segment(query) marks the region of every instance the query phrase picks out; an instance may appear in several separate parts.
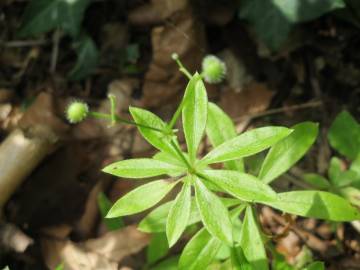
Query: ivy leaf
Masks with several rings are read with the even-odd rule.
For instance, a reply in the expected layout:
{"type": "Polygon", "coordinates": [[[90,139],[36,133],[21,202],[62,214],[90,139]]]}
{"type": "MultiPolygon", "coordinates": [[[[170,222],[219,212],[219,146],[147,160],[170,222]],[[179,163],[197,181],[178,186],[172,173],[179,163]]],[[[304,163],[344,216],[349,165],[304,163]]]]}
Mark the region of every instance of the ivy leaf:
{"type": "Polygon", "coordinates": [[[249,0],[241,1],[239,16],[249,21],[254,27],[257,34],[271,49],[276,50],[283,44],[295,23],[299,23],[311,20],[320,16],[332,10],[345,7],[345,4],[343,0],[306,1],[300,0],[249,0]]]}
{"type": "Polygon", "coordinates": [[[150,243],[148,247],[147,248],[146,255],[147,259],[147,263],[152,264],[153,264],[163,257],[168,253],[169,249],[169,248],[167,240],[165,233],[154,233],[156,234],[152,234],[150,243]]]}
{"type": "Polygon", "coordinates": [[[207,114],[207,109],[208,105],[206,89],[200,75],[196,73],[189,82],[184,95],[184,104],[182,112],[183,125],[184,133],[186,141],[190,160],[192,163],[195,159],[198,147],[203,135],[206,126],[207,114]]]}
{"type": "MultiPolygon", "coordinates": [[[[206,133],[213,147],[216,147],[228,140],[233,138],[237,135],[235,127],[230,117],[222,110],[215,104],[210,102],[208,105],[208,116],[206,128],[206,133]]],[[[244,171],[244,164],[242,159],[231,161],[223,163],[227,169],[236,170],[242,172],[244,171]]]]}
{"type": "Polygon", "coordinates": [[[355,160],[357,156],[360,151],[360,127],[358,123],[352,116],[349,112],[343,110],[336,118],[332,124],[329,130],[328,134],[328,138],[330,145],[340,153],[350,159],[355,160]]]}
{"type": "Polygon", "coordinates": [[[98,63],[98,59],[99,53],[95,43],[92,38],[87,35],[82,35],[74,44],[75,49],[77,54],[77,61],[75,65],[68,75],[69,79],[75,81],[83,79],[92,73],[96,68],[98,63]]]}
{"type": "Polygon", "coordinates": [[[26,8],[23,18],[22,26],[19,32],[19,37],[25,37],[32,36],[47,32],[56,28],[59,28],[74,37],[80,33],[81,25],[85,11],[90,2],[89,0],[32,0],[26,8]]]}
{"type": "Polygon", "coordinates": [[[278,200],[273,202],[265,203],[275,208],[285,212],[297,215],[321,219],[336,221],[351,221],[360,219],[360,212],[355,208],[346,200],[332,193],[320,191],[291,191],[291,192],[278,193],[278,200]]]}
{"type": "Polygon", "coordinates": [[[264,150],[270,147],[282,139],[288,136],[293,130],[283,127],[264,127],[251,130],[239,135],[236,137],[225,142],[217,147],[211,151],[201,160],[201,164],[209,164],[223,162],[249,156],[255,154],[264,150]]]}
{"type": "MultiPolygon", "coordinates": [[[[167,217],[170,209],[175,201],[170,201],[158,207],[149,213],[140,223],[138,229],[141,231],[148,233],[165,232],[166,228],[167,217]]],[[[202,220],[196,204],[194,198],[191,198],[191,202],[190,215],[187,226],[194,224],[202,220]]],[[[230,207],[240,204],[239,200],[235,199],[227,198],[221,198],[221,200],[226,207],[230,207]]]]}
{"type": "Polygon", "coordinates": [[[318,133],[318,125],[314,123],[310,122],[306,122],[295,125],[292,129],[294,130],[289,136],[272,146],[263,163],[258,177],[266,183],[269,183],[292,167],[296,162],[302,158],[311,146],[315,141],[318,133]]]}
{"type": "Polygon", "coordinates": [[[180,193],[177,196],[174,202],[171,207],[170,211],[168,215],[166,227],[166,233],[170,247],[174,245],[180,237],[183,232],[187,226],[190,215],[191,207],[191,185],[189,181],[185,180],[185,182],[180,193]]]}
{"type": "Polygon", "coordinates": [[[107,214],[111,208],[112,204],[111,202],[103,192],[100,192],[97,198],[98,205],[102,218],[103,216],[103,221],[106,226],[110,231],[117,230],[124,227],[124,224],[122,219],[120,218],[115,218],[111,219],[105,218],[107,214]]]}
{"type": "Polygon", "coordinates": [[[166,174],[180,173],[185,171],[187,169],[182,167],[178,166],[172,164],[157,160],[148,158],[140,158],[134,159],[124,160],[117,162],[111,164],[107,166],[101,171],[111,174],[115,176],[127,178],[141,178],[152,177],[161,175],[166,174]]]}
{"type": "Polygon", "coordinates": [[[197,178],[195,178],[195,192],[196,202],[204,225],[207,230],[215,237],[221,240],[231,246],[233,242],[232,235],[232,226],[227,209],[218,197],[207,189],[201,181],[197,178]]]}
{"type": "Polygon", "coordinates": [[[130,107],[129,110],[135,122],[139,125],[138,128],[139,131],[146,140],[153,146],[161,151],[168,153],[177,158],[177,154],[176,153],[171,145],[169,138],[167,137],[161,132],[154,130],[142,126],[140,125],[149,126],[161,130],[166,130],[166,123],[156,115],[149,111],[139,108],[134,107],[130,107]]]}
{"type": "Polygon", "coordinates": [[[108,213],[106,217],[111,218],[129,215],[138,213],[150,208],[156,204],[168,194],[171,190],[178,182],[169,182],[162,180],[157,180],[141,186],[131,191],[117,201],[113,206],[108,213]]]}
{"type": "Polygon", "coordinates": [[[305,182],[318,189],[322,189],[325,190],[329,189],[331,185],[330,184],[328,180],[322,176],[314,173],[308,173],[310,174],[305,174],[303,177],[305,182]]]}
{"type": "Polygon", "coordinates": [[[246,210],[241,232],[240,242],[240,246],[241,246],[246,258],[254,269],[259,270],[265,270],[269,269],[267,261],[266,251],[265,250],[260,231],[251,206],[248,206],[246,210]]]}
{"type": "Polygon", "coordinates": [[[256,201],[254,202],[271,201],[276,200],[276,194],[271,188],[271,187],[259,180],[255,177],[251,175],[230,170],[206,170],[200,173],[204,175],[205,179],[209,180],[214,184],[219,186],[227,192],[237,198],[247,201],[256,201]]]}
{"type": "Polygon", "coordinates": [[[207,269],[207,266],[212,262],[220,248],[222,244],[220,240],[212,236],[207,232],[205,228],[203,228],[188,242],[183,251],[180,257],[179,264],[179,270],[190,270],[207,269]]]}

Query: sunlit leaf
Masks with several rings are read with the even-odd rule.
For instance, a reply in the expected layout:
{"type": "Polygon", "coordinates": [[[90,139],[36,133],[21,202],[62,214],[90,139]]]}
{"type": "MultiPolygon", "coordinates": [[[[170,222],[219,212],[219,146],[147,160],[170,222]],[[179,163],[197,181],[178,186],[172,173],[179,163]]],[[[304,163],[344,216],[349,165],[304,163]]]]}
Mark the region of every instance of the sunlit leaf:
{"type": "Polygon", "coordinates": [[[240,242],[240,247],[241,245],[243,251],[246,258],[254,269],[259,270],[265,270],[269,269],[267,259],[266,253],[264,245],[260,231],[255,217],[254,212],[251,206],[248,206],[246,210],[245,217],[242,226],[240,242]]]}
{"type": "Polygon", "coordinates": [[[157,180],[141,186],[131,191],[117,201],[110,210],[106,217],[111,218],[129,215],[141,212],[152,207],[165,197],[178,182],[169,182],[162,180],[157,180]]]}
{"type": "Polygon", "coordinates": [[[360,219],[360,212],[346,200],[332,193],[320,191],[291,191],[291,192],[278,193],[278,200],[267,204],[275,208],[285,212],[302,216],[322,219],[336,221],[351,221],[360,219]]]}
{"type": "Polygon", "coordinates": [[[196,201],[200,214],[203,223],[206,229],[214,236],[228,244],[231,245],[233,241],[232,236],[232,226],[229,215],[227,209],[218,197],[206,188],[202,182],[197,177],[195,180],[195,193],[196,201]]]}
{"type": "Polygon", "coordinates": [[[203,164],[209,164],[222,162],[237,159],[255,154],[264,150],[270,147],[282,139],[288,136],[293,130],[283,127],[264,127],[251,130],[243,133],[234,138],[227,141],[217,147],[211,151],[205,156],[201,162],[203,164]]]}
{"type": "MultiPolygon", "coordinates": [[[[213,147],[216,147],[228,140],[234,138],[237,134],[233,123],[230,117],[215,104],[210,102],[208,106],[208,116],[206,128],[206,133],[213,147]]],[[[232,170],[236,170],[241,172],[244,171],[244,164],[242,159],[237,159],[239,160],[228,161],[224,163],[225,167],[232,170]]]]}
{"type": "Polygon", "coordinates": [[[184,95],[184,105],[182,113],[183,125],[184,133],[186,141],[189,154],[190,161],[194,161],[196,156],[197,150],[200,142],[203,136],[205,130],[207,117],[207,109],[208,105],[206,89],[204,84],[199,74],[195,74],[189,82],[184,95]]]}
{"type": "MultiPolygon", "coordinates": [[[[140,223],[138,228],[142,231],[147,233],[162,232],[166,232],[166,223],[168,214],[172,205],[175,201],[170,201],[158,207],[149,213],[140,223]]],[[[188,222],[188,226],[196,223],[201,221],[201,217],[199,212],[194,198],[192,198],[191,203],[190,216],[188,222]]],[[[239,200],[235,199],[227,198],[221,198],[221,200],[226,207],[231,207],[240,204],[239,200]]]]}
{"type": "Polygon", "coordinates": [[[263,163],[259,174],[259,178],[265,182],[269,183],[292,167],[296,162],[302,158],[309,149],[316,139],[318,132],[318,125],[314,123],[310,122],[305,122],[296,125],[292,127],[293,131],[289,136],[272,146],[263,163]]]}
{"type": "Polygon", "coordinates": [[[201,172],[203,176],[214,184],[219,186],[227,192],[237,198],[241,199],[241,200],[258,202],[276,200],[276,194],[271,188],[271,187],[259,180],[255,177],[251,175],[230,170],[206,170],[201,172]]]}
{"type": "Polygon", "coordinates": [[[111,174],[115,176],[127,178],[143,178],[157,176],[161,175],[166,174],[180,173],[185,171],[185,168],[161,161],[148,158],[140,158],[136,159],[124,160],[110,164],[101,171],[111,174]]]}
{"type": "Polygon", "coordinates": [[[188,224],[191,208],[191,185],[189,181],[185,181],[181,191],[176,198],[170,209],[167,220],[166,229],[166,233],[170,247],[174,245],[184,231],[188,224]]]}
{"type": "Polygon", "coordinates": [[[207,269],[207,267],[213,260],[221,246],[222,242],[216,238],[213,237],[203,228],[189,241],[182,252],[179,262],[179,270],[194,270],[207,269]]]}

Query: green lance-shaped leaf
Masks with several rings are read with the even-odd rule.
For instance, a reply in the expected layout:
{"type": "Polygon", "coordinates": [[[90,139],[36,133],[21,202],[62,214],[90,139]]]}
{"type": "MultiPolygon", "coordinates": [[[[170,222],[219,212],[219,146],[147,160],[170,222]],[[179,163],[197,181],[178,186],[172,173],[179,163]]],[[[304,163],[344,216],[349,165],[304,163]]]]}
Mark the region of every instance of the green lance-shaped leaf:
{"type": "MultiPolygon", "coordinates": [[[[229,116],[221,109],[217,105],[213,103],[209,103],[208,108],[208,116],[206,128],[206,133],[213,147],[216,147],[228,140],[229,140],[237,136],[236,130],[234,124],[229,116]]],[[[223,163],[227,169],[236,170],[242,172],[244,171],[244,164],[242,159],[230,161],[223,163]]]]}
{"type": "Polygon", "coordinates": [[[183,232],[187,226],[190,215],[191,207],[191,185],[190,181],[185,180],[185,182],[180,193],[177,196],[174,202],[171,207],[170,211],[168,215],[166,227],[166,233],[170,247],[174,245],[180,237],[183,232]]]}
{"type": "Polygon", "coordinates": [[[161,161],[148,158],[140,158],[138,159],[134,159],[124,160],[117,162],[111,164],[105,167],[102,171],[119,177],[130,178],[141,178],[152,177],[161,175],[165,174],[169,174],[169,175],[178,173],[185,172],[186,168],[178,166],[161,161]]]}
{"type": "Polygon", "coordinates": [[[266,253],[262,239],[261,233],[258,226],[252,207],[248,206],[246,210],[245,216],[241,230],[240,245],[241,246],[246,258],[254,269],[259,270],[265,270],[269,269],[267,259],[266,253]]]}
{"type": "Polygon", "coordinates": [[[129,110],[135,122],[140,125],[138,128],[139,131],[146,140],[152,145],[158,149],[162,151],[170,154],[173,156],[177,157],[176,153],[172,146],[171,147],[170,138],[163,133],[157,130],[166,130],[166,123],[156,115],[149,111],[139,108],[134,107],[130,107],[129,110]],[[144,126],[151,127],[155,129],[150,129],[144,126]]]}
{"type": "Polygon", "coordinates": [[[322,219],[336,221],[345,221],[360,220],[360,212],[355,208],[346,200],[332,193],[320,191],[292,191],[278,194],[278,200],[267,204],[275,208],[285,212],[302,216],[322,219]]]}
{"type": "Polygon", "coordinates": [[[252,266],[248,261],[245,256],[245,255],[241,246],[236,246],[238,247],[233,247],[231,250],[231,262],[233,267],[232,270],[255,270],[252,266]]]}
{"type": "Polygon", "coordinates": [[[178,182],[169,182],[162,180],[157,180],[141,186],[132,191],[128,193],[117,201],[113,206],[108,213],[106,217],[110,218],[129,215],[138,213],[150,208],[156,204],[168,194],[171,190],[178,182]]]}
{"type": "Polygon", "coordinates": [[[249,156],[257,153],[266,149],[270,147],[282,139],[288,136],[293,130],[283,127],[264,127],[251,130],[243,133],[234,138],[227,141],[217,147],[211,151],[205,156],[201,162],[201,164],[209,164],[223,162],[237,159],[249,156]]]}
{"type": "Polygon", "coordinates": [[[214,184],[217,185],[227,192],[233,196],[242,200],[248,201],[261,202],[272,201],[276,200],[276,194],[271,188],[271,187],[259,180],[255,177],[251,175],[230,170],[205,170],[200,174],[203,176],[214,184]]]}
{"type": "MultiPolygon", "coordinates": [[[[155,209],[148,214],[140,223],[138,229],[144,232],[149,233],[166,232],[166,225],[168,214],[174,202],[173,200],[169,202],[165,203],[155,209]]],[[[191,197],[191,202],[190,215],[187,226],[194,224],[201,221],[201,217],[197,207],[195,199],[191,197]]],[[[239,199],[224,198],[220,198],[226,207],[231,207],[240,204],[239,199]]]]}
{"type": "Polygon", "coordinates": [[[179,263],[179,270],[192,270],[207,269],[207,266],[212,262],[220,248],[222,244],[220,240],[216,238],[211,236],[205,228],[203,228],[188,242],[183,251],[180,258],[179,263]]]}
{"type": "Polygon", "coordinates": [[[207,113],[208,103],[206,90],[203,82],[200,75],[196,73],[189,82],[184,95],[184,104],[182,114],[183,125],[184,133],[186,141],[190,160],[192,163],[195,159],[198,147],[200,142],[202,138],[206,127],[207,113]]]}
{"type": "Polygon", "coordinates": [[[352,160],[356,159],[357,156],[360,151],[360,127],[358,123],[352,116],[349,112],[343,111],[337,116],[329,130],[328,137],[330,145],[340,153],[345,156],[352,160]]]}
{"type": "Polygon", "coordinates": [[[18,35],[21,37],[26,37],[41,34],[56,28],[60,28],[66,33],[70,34],[74,37],[78,35],[80,31],[84,13],[85,10],[90,3],[89,0],[32,0],[26,8],[21,28],[18,35]]]}
{"type": "Polygon", "coordinates": [[[232,226],[228,211],[227,209],[218,197],[206,188],[199,178],[195,178],[195,193],[196,201],[201,217],[203,223],[205,227],[211,234],[231,246],[233,242],[232,235],[232,226]]]}
{"type": "Polygon", "coordinates": [[[305,122],[295,125],[292,129],[294,130],[289,136],[272,146],[263,163],[260,171],[259,178],[265,182],[269,183],[292,167],[296,162],[302,158],[311,146],[315,141],[318,133],[318,125],[314,123],[310,122],[305,122]]]}
{"type": "Polygon", "coordinates": [[[314,173],[310,173],[308,174],[304,174],[303,177],[304,181],[311,185],[312,186],[318,189],[321,189],[326,190],[330,188],[330,184],[328,180],[322,176],[314,173]]]}
{"type": "Polygon", "coordinates": [[[168,253],[169,249],[167,238],[165,233],[154,233],[156,234],[152,234],[150,243],[149,244],[147,248],[146,253],[147,263],[149,264],[153,264],[163,257],[168,253]]]}

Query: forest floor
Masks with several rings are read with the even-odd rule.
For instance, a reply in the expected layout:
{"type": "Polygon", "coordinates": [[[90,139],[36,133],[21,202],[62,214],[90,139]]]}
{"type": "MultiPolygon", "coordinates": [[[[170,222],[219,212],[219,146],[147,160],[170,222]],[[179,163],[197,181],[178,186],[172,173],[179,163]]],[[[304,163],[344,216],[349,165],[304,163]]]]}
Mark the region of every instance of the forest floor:
{"type": "MultiPolygon", "coordinates": [[[[153,5],[143,1],[94,1],[85,12],[83,26],[96,43],[99,56],[97,68],[83,80],[72,80],[67,76],[77,60],[71,39],[52,32],[33,39],[18,39],[17,33],[27,1],[0,1],[0,142],[20,128],[33,135],[35,126],[45,126],[57,138],[46,146],[47,154],[16,189],[2,207],[3,217],[0,229],[0,266],[9,265],[10,269],[54,269],[61,262],[71,262],[71,269],[144,269],[149,259],[147,248],[150,237],[136,230],[136,224],[144,215],[140,215],[124,218],[124,228],[109,232],[99,211],[98,195],[101,191],[113,202],[134,187],[134,182],[124,180],[120,181],[101,172],[101,168],[112,162],[126,158],[150,156],[155,153],[152,147],[144,141],[134,127],[125,125],[110,127],[105,122],[90,119],[77,125],[70,125],[66,120],[63,112],[70,101],[77,99],[86,101],[92,109],[102,112],[109,112],[110,106],[107,96],[111,93],[117,97],[119,114],[129,119],[128,105],[147,108],[167,120],[175,110],[186,86],[186,79],[171,58],[172,52],[177,52],[185,66],[192,72],[201,69],[201,60],[207,54],[215,54],[224,60],[227,66],[227,80],[219,85],[207,85],[209,99],[215,102],[233,118],[239,132],[254,127],[272,124],[290,126],[303,121],[314,121],[320,124],[319,138],[308,154],[288,173],[276,181],[274,188],[278,191],[287,191],[306,187],[300,176],[306,172],[316,172],[326,176],[330,158],[336,154],[329,146],[327,132],[336,115],[345,108],[356,117],[360,117],[360,36],[358,27],[331,15],[300,25],[286,44],[276,53],[269,51],[255,36],[246,24],[237,18],[233,4],[225,5],[210,1],[206,4],[202,1],[190,8],[186,1],[181,0],[169,8],[165,0],[155,1],[153,5]],[[92,268],[100,262],[102,268],[92,268]]],[[[284,215],[267,207],[259,207],[262,227],[267,234],[274,236],[274,246],[292,265],[305,260],[320,260],[326,263],[326,269],[360,269],[360,229],[349,223],[333,223],[284,215]]],[[[179,253],[186,241],[182,241],[168,252],[167,259],[179,253]]],[[[20,157],[15,165],[20,171],[26,166],[20,157]]],[[[344,167],[349,163],[343,158],[344,167]]],[[[248,164],[257,164],[255,159],[248,164]]]]}

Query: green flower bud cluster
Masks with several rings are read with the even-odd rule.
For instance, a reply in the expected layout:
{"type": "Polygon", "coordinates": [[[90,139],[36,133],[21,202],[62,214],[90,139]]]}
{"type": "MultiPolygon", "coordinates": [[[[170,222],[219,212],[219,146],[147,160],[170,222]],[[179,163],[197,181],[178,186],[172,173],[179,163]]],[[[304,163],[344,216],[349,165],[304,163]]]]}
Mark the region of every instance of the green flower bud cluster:
{"type": "Polygon", "coordinates": [[[68,106],[66,110],[66,118],[67,118],[69,122],[73,124],[78,123],[86,119],[89,113],[89,109],[88,105],[84,102],[80,101],[72,101],[68,106]]]}
{"type": "Polygon", "coordinates": [[[208,55],[203,59],[202,64],[202,77],[203,75],[205,81],[211,84],[219,83],[225,78],[226,72],[226,66],[224,62],[216,56],[212,55],[208,55]]]}

